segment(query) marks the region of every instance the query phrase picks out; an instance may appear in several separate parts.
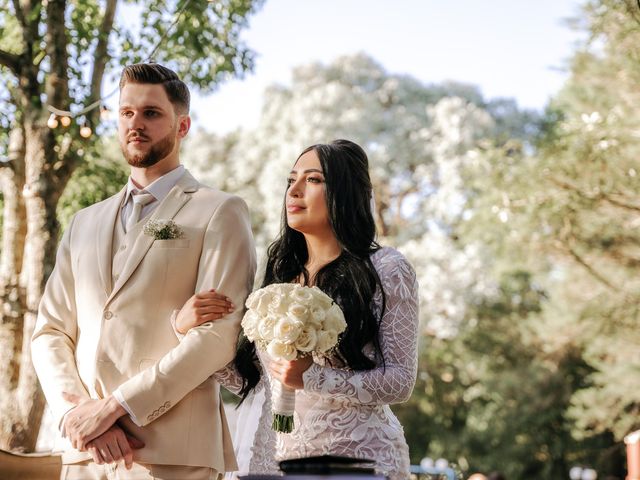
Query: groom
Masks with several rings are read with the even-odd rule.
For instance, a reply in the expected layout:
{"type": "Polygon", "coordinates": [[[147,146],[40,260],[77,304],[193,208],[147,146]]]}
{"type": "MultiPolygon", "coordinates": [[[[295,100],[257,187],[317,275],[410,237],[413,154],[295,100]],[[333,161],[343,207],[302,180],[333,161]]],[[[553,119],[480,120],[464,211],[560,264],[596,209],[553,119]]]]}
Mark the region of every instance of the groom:
{"type": "Polygon", "coordinates": [[[56,264],[45,288],[32,341],[33,362],[55,420],[67,440],[63,460],[62,479],[104,478],[215,479],[222,472],[235,469],[235,460],[219,393],[219,386],[210,376],[233,359],[242,310],[191,330],[180,342],[174,333],[170,318],[196,292],[215,288],[225,292],[235,305],[242,305],[252,286],[255,269],[255,252],[247,207],[240,198],[199,184],[179,162],[179,148],[190,127],[188,88],[174,72],[158,64],[139,64],[126,67],[121,75],[118,129],[122,151],[132,169],[128,183],[117,195],[78,212],[66,230],[58,249],[56,264]]]}

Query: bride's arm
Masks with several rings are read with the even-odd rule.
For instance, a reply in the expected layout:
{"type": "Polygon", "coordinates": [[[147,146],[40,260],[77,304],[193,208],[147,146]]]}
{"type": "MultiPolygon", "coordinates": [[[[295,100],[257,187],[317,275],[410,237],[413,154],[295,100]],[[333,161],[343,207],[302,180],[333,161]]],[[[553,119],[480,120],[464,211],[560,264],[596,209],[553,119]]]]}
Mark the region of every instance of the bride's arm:
{"type": "Polygon", "coordinates": [[[414,270],[399,252],[391,251],[390,255],[385,253],[377,269],[386,295],[386,309],[380,325],[380,343],[385,362],[385,367],[380,366],[367,371],[351,371],[324,367],[314,363],[303,373],[304,390],[346,401],[363,404],[391,404],[404,402],[409,398],[414,387],[417,370],[418,287],[414,270]]]}
{"type": "MultiPolygon", "coordinates": [[[[234,310],[235,307],[228,297],[213,290],[196,293],[190,298],[179,311],[174,311],[171,317],[171,324],[178,339],[182,340],[189,330],[195,328],[204,323],[218,320],[234,310]]],[[[242,378],[235,368],[233,360],[224,367],[213,374],[212,377],[219,383],[232,393],[238,395],[242,387],[242,378]]]]}
{"type": "Polygon", "coordinates": [[[213,379],[235,395],[239,396],[243,385],[243,380],[232,361],[222,369],[213,374],[213,379]]]}
{"type": "Polygon", "coordinates": [[[171,323],[177,336],[181,339],[188,331],[205,323],[217,320],[234,311],[235,306],[228,297],[212,289],[207,291],[198,292],[188,299],[179,311],[174,311],[171,317],[171,323]]]}

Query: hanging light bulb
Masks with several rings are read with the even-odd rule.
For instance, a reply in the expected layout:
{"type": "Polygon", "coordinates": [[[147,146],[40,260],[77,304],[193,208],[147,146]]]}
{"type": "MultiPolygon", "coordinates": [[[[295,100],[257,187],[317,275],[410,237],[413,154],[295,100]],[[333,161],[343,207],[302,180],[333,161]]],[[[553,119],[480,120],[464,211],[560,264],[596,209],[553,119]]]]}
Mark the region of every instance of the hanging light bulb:
{"type": "Polygon", "coordinates": [[[71,123],[71,118],[68,116],[64,116],[60,117],[60,122],[63,127],[68,127],[71,123]]]}
{"type": "Polygon", "coordinates": [[[81,137],[85,138],[89,138],[90,137],[92,133],[92,130],[86,123],[81,127],[79,132],[81,137]]]}
{"type": "Polygon", "coordinates": [[[100,116],[103,121],[105,121],[109,120],[110,116],[110,111],[108,107],[104,105],[102,105],[100,111],[100,116]]]}
{"type": "Polygon", "coordinates": [[[52,129],[55,129],[58,125],[58,121],[56,115],[53,113],[52,113],[49,118],[47,122],[47,126],[52,129]]]}

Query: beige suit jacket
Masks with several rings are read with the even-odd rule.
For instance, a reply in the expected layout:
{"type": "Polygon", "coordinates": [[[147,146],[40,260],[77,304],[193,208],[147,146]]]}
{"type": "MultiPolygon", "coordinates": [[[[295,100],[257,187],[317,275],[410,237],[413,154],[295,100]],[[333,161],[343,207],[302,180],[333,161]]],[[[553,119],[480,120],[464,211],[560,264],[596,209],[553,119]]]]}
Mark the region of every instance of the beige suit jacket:
{"type": "MultiPolygon", "coordinates": [[[[33,362],[57,425],[72,406],[61,397],[64,390],[84,397],[103,398],[119,387],[134,416],[144,426],[136,426],[127,415],[120,420],[128,430],[145,442],[146,446],[135,452],[135,459],[141,463],[208,466],[220,472],[236,469],[235,460],[217,383],[210,376],[233,359],[243,308],[223,319],[192,330],[179,342],[170,323],[171,314],[196,292],[214,287],[229,296],[236,306],[242,306],[252,286],[256,266],[255,251],[247,206],[241,198],[202,186],[187,171],[153,213],[149,219],[172,219],[185,234],[181,239],[157,240],[141,232],[133,243],[126,264],[113,286],[111,273],[113,229],[126,189],[114,196],[77,213],[64,234],[57,255],[55,267],[46,285],[32,342],[33,362]]],[[[63,462],[70,463],[87,459],[88,455],[71,449],[64,453],[63,462]]]]}

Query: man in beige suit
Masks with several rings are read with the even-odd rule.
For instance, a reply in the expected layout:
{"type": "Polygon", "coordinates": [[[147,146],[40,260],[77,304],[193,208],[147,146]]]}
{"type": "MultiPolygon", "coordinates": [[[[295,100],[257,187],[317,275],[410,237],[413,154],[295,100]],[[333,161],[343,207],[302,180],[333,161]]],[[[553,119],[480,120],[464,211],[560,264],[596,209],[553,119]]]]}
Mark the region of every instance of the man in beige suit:
{"type": "Polygon", "coordinates": [[[210,376],[233,359],[242,309],[193,329],[179,342],[170,319],[195,292],[215,288],[228,294],[228,301],[220,300],[220,309],[226,314],[234,305],[243,305],[252,285],[255,268],[255,251],[247,208],[240,198],[201,185],[179,164],[179,144],[190,128],[188,89],[174,72],[157,64],[137,64],[124,69],[120,83],[119,136],[123,153],[132,169],[128,184],[119,194],[76,213],[61,241],[54,268],[45,289],[32,342],[33,362],[53,415],[67,441],[62,479],[212,479],[236,466],[217,383],[210,376]]]}

